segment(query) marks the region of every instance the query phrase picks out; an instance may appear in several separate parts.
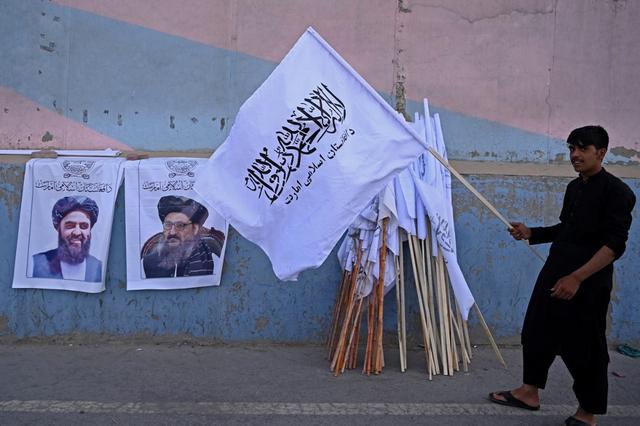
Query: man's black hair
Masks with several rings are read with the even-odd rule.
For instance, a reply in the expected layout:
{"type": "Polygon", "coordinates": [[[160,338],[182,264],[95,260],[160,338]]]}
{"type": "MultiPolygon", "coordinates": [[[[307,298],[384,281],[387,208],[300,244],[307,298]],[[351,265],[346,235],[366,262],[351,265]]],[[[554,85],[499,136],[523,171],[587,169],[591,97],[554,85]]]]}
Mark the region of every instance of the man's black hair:
{"type": "Polygon", "coordinates": [[[604,148],[608,148],[609,139],[607,131],[603,127],[595,125],[590,125],[575,129],[571,132],[567,140],[567,144],[576,146],[583,148],[589,145],[594,145],[596,149],[604,148]]]}

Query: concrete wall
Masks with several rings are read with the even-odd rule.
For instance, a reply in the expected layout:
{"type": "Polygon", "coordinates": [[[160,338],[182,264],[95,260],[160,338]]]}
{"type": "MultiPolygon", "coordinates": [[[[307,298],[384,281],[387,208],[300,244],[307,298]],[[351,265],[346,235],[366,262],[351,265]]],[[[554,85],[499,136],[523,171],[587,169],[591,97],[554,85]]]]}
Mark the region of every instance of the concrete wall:
{"type": "MultiPolygon", "coordinates": [[[[417,112],[425,96],[441,115],[450,158],[508,217],[534,224],[553,223],[558,215],[562,193],[571,173],[563,140],[573,127],[598,122],[610,131],[609,169],[616,170],[640,196],[640,103],[640,83],[635,74],[640,65],[640,3],[627,1],[553,0],[439,0],[327,0],[150,1],[141,0],[5,0],[0,3],[0,148],[109,148],[202,155],[222,144],[243,101],[260,85],[306,27],[312,25],[394,106],[417,112]]],[[[197,290],[125,292],[123,194],[117,206],[108,271],[107,292],[96,295],[51,291],[10,289],[24,161],[16,158],[0,158],[0,216],[5,244],[0,245],[0,335],[25,337],[91,333],[118,337],[132,335],[184,335],[225,340],[319,341],[326,333],[340,272],[333,256],[318,270],[305,272],[298,283],[281,283],[274,277],[264,253],[232,231],[220,287],[197,290]]],[[[490,325],[505,341],[517,335],[540,261],[510,239],[503,228],[465,189],[454,182],[454,206],[461,266],[490,325]]],[[[640,232],[636,209],[628,252],[617,264],[610,336],[617,341],[640,341],[640,297],[635,289],[640,271],[640,232]]],[[[395,311],[389,298],[387,328],[393,330],[395,311]]],[[[410,309],[410,323],[416,325],[415,309],[410,309]]]]}

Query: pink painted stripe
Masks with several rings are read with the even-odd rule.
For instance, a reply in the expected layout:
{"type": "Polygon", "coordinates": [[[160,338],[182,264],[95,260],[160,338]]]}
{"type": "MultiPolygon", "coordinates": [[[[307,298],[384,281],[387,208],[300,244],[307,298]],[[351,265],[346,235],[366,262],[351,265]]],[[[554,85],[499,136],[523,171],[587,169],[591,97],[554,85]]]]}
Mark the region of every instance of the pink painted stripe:
{"type": "Polygon", "coordinates": [[[226,49],[232,49],[231,34],[233,27],[234,2],[219,0],[156,0],[152,1],[144,0],[53,0],[58,4],[152,29],[165,33],[178,36],[192,40],[226,49]]]}
{"type": "Polygon", "coordinates": [[[19,94],[5,87],[0,86],[0,146],[4,149],[42,149],[46,148],[65,149],[98,149],[111,148],[117,150],[131,150],[132,148],[127,145],[103,135],[93,130],[40,106],[19,94]]]}
{"type": "Polygon", "coordinates": [[[285,1],[281,0],[242,1],[204,0],[155,0],[151,2],[147,0],[53,0],[58,4],[166,33],[220,48],[243,53],[272,62],[279,62],[307,27],[312,26],[377,90],[388,93],[393,90],[393,76],[394,22],[397,5],[389,0],[350,1],[330,0],[319,1],[313,0],[285,1]]]}
{"type": "Polygon", "coordinates": [[[406,10],[398,12],[398,2],[387,0],[116,0],[53,0],[58,4],[278,63],[306,27],[312,25],[378,92],[393,93],[396,77],[392,61],[397,47],[406,80],[406,96],[417,101],[428,96],[434,105],[464,114],[540,134],[563,139],[573,127],[598,122],[611,130],[612,146],[624,146],[640,152],[638,109],[640,80],[635,77],[640,64],[636,50],[640,36],[637,23],[640,12],[640,2],[626,2],[625,13],[616,13],[609,3],[529,1],[517,11],[507,2],[408,2],[406,10]]]}

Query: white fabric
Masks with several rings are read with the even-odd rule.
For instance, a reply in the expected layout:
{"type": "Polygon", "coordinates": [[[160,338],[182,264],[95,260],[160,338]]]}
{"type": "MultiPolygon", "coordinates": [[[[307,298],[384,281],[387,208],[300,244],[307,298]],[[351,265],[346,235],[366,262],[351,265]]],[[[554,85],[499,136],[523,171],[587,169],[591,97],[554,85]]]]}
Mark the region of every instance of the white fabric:
{"type": "Polygon", "coordinates": [[[242,106],[227,140],[211,157],[204,173],[197,180],[195,189],[229,221],[244,237],[260,246],[270,258],[274,272],[281,280],[296,280],[300,271],[321,265],[345,230],[363,208],[398,172],[406,167],[424,148],[424,141],[404,121],[311,27],[301,37],[292,49],[262,85],[242,106]]]}
{"type": "Polygon", "coordinates": [[[381,219],[386,217],[389,218],[388,225],[388,232],[386,244],[392,255],[399,255],[400,248],[399,245],[399,226],[398,215],[396,205],[396,199],[394,187],[392,182],[389,182],[380,194],[379,211],[379,216],[381,219]]]}
{"type": "MultiPolygon", "coordinates": [[[[467,318],[469,310],[475,302],[464,276],[457,261],[457,255],[451,193],[451,177],[449,172],[430,152],[424,152],[417,161],[412,175],[419,197],[425,205],[431,225],[432,237],[432,252],[435,257],[440,249],[446,263],[452,287],[463,316],[467,318]]],[[[428,100],[424,99],[423,105],[425,114],[424,119],[416,114],[415,126],[417,131],[422,127],[427,145],[436,149],[441,156],[447,157],[442,128],[438,114],[430,117],[428,100]]]]}
{"type": "Polygon", "coordinates": [[[454,294],[460,308],[461,314],[466,321],[469,311],[475,302],[460,268],[458,264],[454,245],[452,242],[452,232],[454,224],[449,222],[449,218],[446,212],[446,202],[443,194],[433,187],[420,180],[415,173],[411,172],[418,193],[427,210],[429,219],[436,236],[438,244],[441,250],[446,264],[454,294]]]}
{"type": "MultiPolygon", "coordinates": [[[[447,213],[450,223],[454,223],[453,216],[452,198],[451,187],[451,174],[447,168],[438,161],[434,159],[438,164],[441,174],[441,184],[443,188],[447,207],[447,213]]],[[[448,157],[444,140],[439,114],[434,114],[434,121],[436,133],[436,142],[438,153],[447,161],[448,157]]],[[[455,228],[452,227],[451,231],[452,235],[452,243],[454,251],[456,251],[456,247],[455,228]]]]}
{"type": "Polygon", "coordinates": [[[224,255],[228,233],[228,224],[216,211],[193,190],[193,186],[205,163],[206,159],[184,158],[155,158],[137,161],[129,161],[125,166],[126,239],[127,261],[127,290],[155,289],[163,290],[213,286],[220,284],[224,255]],[[207,228],[213,228],[224,233],[224,243],[219,256],[212,254],[213,264],[213,274],[191,276],[146,278],[142,261],[142,250],[146,242],[163,232],[163,225],[158,214],[158,203],[161,198],[169,195],[186,197],[198,202],[207,208],[208,216],[203,225],[207,228]]]}
{"type": "Polygon", "coordinates": [[[381,232],[384,218],[388,218],[386,245],[387,249],[386,254],[384,282],[384,288],[385,294],[394,286],[396,277],[394,259],[399,251],[399,233],[396,204],[393,183],[389,182],[385,187],[382,192],[367,205],[350,226],[346,237],[338,250],[338,259],[343,270],[352,271],[353,264],[357,258],[356,247],[354,237],[362,240],[362,250],[363,254],[359,270],[366,271],[366,279],[361,279],[357,288],[357,297],[366,297],[372,292],[375,283],[379,276],[379,254],[382,243],[381,232]]]}
{"type": "MultiPolygon", "coordinates": [[[[426,210],[417,193],[415,191],[413,205],[415,209],[415,215],[416,230],[415,235],[420,239],[427,239],[426,210]]],[[[410,167],[420,178],[424,178],[424,176],[427,172],[423,153],[414,161],[410,167]]],[[[426,133],[423,121],[421,117],[418,113],[415,113],[412,125],[415,131],[420,134],[426,133]]],[[[409,170],[403,172],[407,180],[407,185],[413,188],[413,182],[408,174],[409,170]]],[[[428,144],[430,142],[426,139],[428,144]]]]}
{"type": "Polygon", "coordinates": [[[76,265],[65,262],[60,262],[61,270],[64,280],[77,280],[82,281],[85,279],[86,269],[86,260],[76,265]]]}
{"type": "MultiPolygon", "coordinates": [[[[393,181],[395,198],[396,198],[396,210],[398,214],[398,223],[400,228],[404,230],[406,234],[412,235],[416,235],[416,225],[414,220],[409,216],[406,199],[400,181],[399,176],[396,176],[393,181]]],[[[402,175],[408,171],[404,171],[399,174],[402,175]]]]}
{"type": "MultiPolygon", "coordinates": [[[[121,164],[125,160],[120,158],[60,157],[55,159],[33,159],[26,163],[13,280],[12,288],[32,288],[68,290],[92,293],[102,292],[105,288],[106,269],[116,196],[122,180],[121,164]],[[34,277],[34,256],[47,252],[58,247],[58,231],[54,228],[52,220],[52,210],[57,201],[68,196],[81,196],[91,198],[99,208],[96,224],[91,229],[90,254],[99,261],[100,281],[86,281],[84,276],[79,279],[70,279],[68,270],[64,278],[34,277]]],[[[64,273],[63,265],[59,265],[59,269],[64,273]]]]}

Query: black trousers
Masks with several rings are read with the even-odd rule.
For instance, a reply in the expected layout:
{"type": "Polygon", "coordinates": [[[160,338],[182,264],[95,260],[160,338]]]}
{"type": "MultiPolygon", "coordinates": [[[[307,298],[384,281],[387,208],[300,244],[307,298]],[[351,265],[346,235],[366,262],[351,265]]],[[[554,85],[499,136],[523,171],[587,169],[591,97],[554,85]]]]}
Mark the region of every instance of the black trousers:
{"type": "MultiPolygon", "coordinates": [[[[591,357],[587,360],[576,351],[561,351],[560,356],[574,380],[573,389],[581,408],[593,414],[605,414],[607,410],[608,386],[608,360],[596,357],[591,357]]],[[[536,349],[530,345],[523,345],[523,383],[544,389],[547,381],[548,371],[556,356],[555,352],[536,349]]]]}

